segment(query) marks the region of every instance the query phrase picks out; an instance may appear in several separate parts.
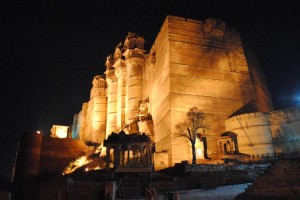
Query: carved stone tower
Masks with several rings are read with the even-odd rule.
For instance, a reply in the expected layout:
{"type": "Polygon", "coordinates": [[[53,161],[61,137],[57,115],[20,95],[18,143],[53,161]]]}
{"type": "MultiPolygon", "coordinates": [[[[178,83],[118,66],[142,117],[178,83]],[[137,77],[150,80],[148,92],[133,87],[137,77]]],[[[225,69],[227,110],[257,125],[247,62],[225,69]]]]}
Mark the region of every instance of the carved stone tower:
{"type": "Polygon", "coordinates": [[[129,32],[123,46],[120,42],[116,48],[113,56],[108,56],[105,64],[106,66],[106,72],[105,70],[107,85],[108,111],[107,120],[108,118],[107,129],[107,135],[114,131],[117,132],[123,129],[129,133],[138,133],[139,131],[137,122],[138,122],[140,109],[140,105],[142,101],[142,78],[143,70],[145,67],[145,59],[146,57],[144,47],[144,39],[134,33],[129,32]]]}
{"type": "Polygon", "coordinates": [[[127,82],[126,89],[127,93],[126,100],[127,103],[125,121],[126,119],[126,125],[128,125],[129,133],[137,133],[139,132],[137,123],[140,105],[142,101],[142,71],[145,65],[145,61],[144,40],[142,37],[137,36],[133,33],[129,33],[126,39],[124,46],[126,49],[123,54],[125,57],[125,62],[127,73],[127,78],[126,76],[127,82]]]}
{"type": "Polygon", "coordinates": [[[88,103],[86,122],[85,137],[85,141],[95,143],[101,144],[104,140],[106,137],[106,118],[107,112],[106,87],[106,83],[105,79],[101,76],[97,75],[98,76],[95,76],[92,82],[93,86],[90,93],[90,100],[88,103]]]}
{"type": "Polygon", "coordinates": [[[202,21],[172,16],[167,16],[149,52],[144,51],[145,39],[129,31],[124,43],[119,43],[115,49],[113,56],[108,56],[106,62],[105,79],[99,75],[94,78],[90,101],[83,108],[77,119],[79,136],[86,141],[101,143],[113,132],[123,131],[128,134],[133,133],[144,133],[149,136],[155,144],[154,164],[156,169],[160,169],[172,166],[185,160],[190,160],[192,155],[189,141],[183,138],[179,138],[175,125],[185,120],[186,113],[194,105],[204,112],[210,129],[205,131],[201,130],[201,140],[197,147],[198,152],[205,152],[197,158],[208,158],[217,159],[220,152],[218,142],[221,137],[225,137],[225,120],[236,114],[242,114],[248,112],[268,112],[273,110],[270,95],[264,78],[255,59],[242,42],[239,34],[235,29],[227,27],[224,21],[209,19],[202,21]],[[83,135],[81,130],[85,130],[83,135]]]}
{"type": "Polygon", "coordinates": [[[124,61],[122,58],[121,44],[120,44],[116,47],[114,55],[114,63],[113,67],[115,70],[115,75],[117,78],[117,103],[116,128],[117,130],[121,130],[124,127],[125,123],[125,105],[126,87],[127,83],[126,76],[126,67],[124,61]]]}
{"type": "Polygon", "coordinates": [[[106,134],[106,138],[113,132],[117,132],[117,123],[116,119],[117,115],[117,89],[118,91],[117,82],[117,78],[115,74],[115,70],[113,67],[113,59],[111,55],[107,57],[107,60],[105,64],[106,66],[106,70],[105,72],[106,76],[107,88],[107,115],[106,134]]]}

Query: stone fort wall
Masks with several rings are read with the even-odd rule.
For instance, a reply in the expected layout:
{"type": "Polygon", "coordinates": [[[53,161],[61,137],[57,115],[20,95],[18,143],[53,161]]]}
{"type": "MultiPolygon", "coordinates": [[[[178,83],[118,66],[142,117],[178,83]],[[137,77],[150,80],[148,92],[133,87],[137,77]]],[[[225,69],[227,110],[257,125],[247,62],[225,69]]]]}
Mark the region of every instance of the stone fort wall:
{"type": "Polygon", "coordinates": [[[276,154],[280,154],[285,152],[287,154],[300,153],[300,111],[299,107],[293,107],[282,110],[274,111],[267,113],[258,112],[256,113],[248,113],[231,117],[225,121],[226,131],[230,131],[236,133],[239,146],[240,153],[244,153],[253,156],[273,156],[276,154]]]}
{"type": "Polygon", "coordinates": [[[174,164],[191,157],[190,147],[189,142],[177,137],[176,132],[175,125],[183,120],[188,109],[193,106],[199,107],[207,116],[207,122],[212,129],[206,131],[206,135],[208,146],[208,153],[211,158],[217,155],[217,139],[225,131],[224,122],[230,115],[254,99],[256,103],[256,111],[272,111],[272,103],[263,77],[255,67],[255,61],[248,61],[239,35],[235,29],[227,28],[225,22],[212,19],[208,19],[203,22],[201,21],[171,16],[168,16],[165,21],[158,35],[150,54],[151,55],[155,54],[156,58],[156,63],[146,62],[152,64],[151,79],[148,83],[152,85],[146,87],[149,92],[149,97],[154,124],[154,132],[157,151],[168,151],[169,163],[174,164]],[[251,70],[254,77],[250,76],[250,71],[248,63],[251,63],[251,70]]]}
{"type": "Polygon", "coordinates": [[[102,113],[96,112],[91,116],[92,97],[89,102],[84,104],[83,109],[77,116],[77,130],[80,138],[94,138],[99,143],[96,138],[105,138],[112,132],[123,130],[128,134],[143,131],[150,136],[155,143],[156,154],[158,159],[155,163],[161,163],[163,167],[171,166],[182,161],[191,159],[191,148],[188,140],[177,137],[175,125],[185,119],[186,113],[192,106],[197,106],[205,113],[210,129],[205,131],[204,137],[206,138],[208,146],[208,157],[217,159],[218,153],[217,141],[221,134],[225,132],[225,120],[235,112],[241,110],[252,101],[250,112],[267,112],[272,111],[272,104],[265,80],[252,54],[246,55],[244,47],[238,32],[234,29],[226,27],[225,22],[213,19],[207,19],[203,21],[195,20],[172,16],[167,16],[148,54],[144,49],[144,39],[134,33],[129,33],[124,43],[118,44],[113,55],[107,57],[106,65],[105,80],[107,84],[106,94],[98,93],[99,98],[108,100],[99,109],[102,113]],[[95,123],[90,119],[94,118],[102,118],[100,131],[95,131],[90,123],[95,123]],[[98,133],[96,137],[92,136],[94,132],[98,133]],[[106,122],[106,133],[103,128],[106,122]],[[102,116],[105,111],[107,116],[102,116]]]}

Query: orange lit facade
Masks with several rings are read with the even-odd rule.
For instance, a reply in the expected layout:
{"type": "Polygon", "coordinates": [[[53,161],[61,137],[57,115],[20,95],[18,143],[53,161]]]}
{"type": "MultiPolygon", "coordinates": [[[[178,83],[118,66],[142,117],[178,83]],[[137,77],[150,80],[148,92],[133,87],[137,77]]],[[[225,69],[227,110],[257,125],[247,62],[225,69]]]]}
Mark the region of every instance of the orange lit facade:
{"type": "Polygon", "coordinates": [[[51,134],[50,136],[54,138],[67,138],[68,136],[68,134],[69,126],[55,125],[53,125],[51,129],[51,134]]]}
{"type": "MultiPolygon", "coordinates": [[[[155,145],[154,161],[155,169],[160,169],[168,167],[185,160],[191,160],[191,149],[189,141],[177,136],[175,126],[179,122],[183,121],[190,107],[195,106],[201,109],[205,113],[210,129],[205,131],[196,145],[198,158],[210,158],[214,160],[220,159],[221,154],[237,151],[238,143],[224,133],[235,130],[228,118],[248,113],[268,113],[273,111],[272,101],[264,78],[259,65],[250,51],[242,42],[239,34],[235,29],[226,27],[225,22],[213,19],[208,19],[201,21],[171,16],[167,16],[155,41],[149,51],[144,50],[144,38],[130,32],[124,42],[119,43],[112,54],[107,56],[105,76],[95,76],[92,83],[93,85],[89,102],[84,103],[81,111],[74,118],[72,137],[78,138],[84,141],[103,145],[103,141],[113,132],[123,131],[128,134],[135,133],[144,133],[150,137],[155,145]]],[[[259,137],[255,145],[261,146],[261,151],[266,154],[274,155],[274,149],[272,145],[272,132],[264,131],[254,137],[259,137]]],[[[242,153],[252,155],[254,152],[241,147],[242,153]]],[[[240,132],[237,139],[243,137],[240,132]]],[[[246,145],[245,141],[240,144],[246,145]]]]}

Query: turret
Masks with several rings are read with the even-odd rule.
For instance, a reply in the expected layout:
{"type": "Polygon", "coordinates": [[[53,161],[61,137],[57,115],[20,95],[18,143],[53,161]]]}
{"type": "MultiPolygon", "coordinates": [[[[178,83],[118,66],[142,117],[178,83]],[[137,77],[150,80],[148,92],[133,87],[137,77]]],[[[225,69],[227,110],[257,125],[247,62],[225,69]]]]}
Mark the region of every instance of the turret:
{"type": "MultiPolygon", "coordinates": [[[[106,134],[106,138],[113,132],[117,132],[116,124],[117,108],[117,78],[115,74],[115,69],[113,66],[114,61],[113,56],[109,55],[105,64],[106,65],[106,69],[105,73],[106,75],[107,89],[107,115],[106,134]]],[[[117,46],[118,50],[121,50],[118,48],[117,46]]]]}
{"type": "Polygon", "coordinates": [[[124,46],[126,49],[123,55],[125,57],[125,61],[127,73],[127,88],[126,86],[127,94],[127,105],[125,121],[129,128],[129,133],[138,133],[138,128],[137,123],[139,115],[139,108],[142,101],[142,75],[143,67],[145,67],[145,53],[144,46],[145,40],[141,37],[134,34],[136,33],[128,33],[124,46]]]}
{"type": "Polygon", "coordinates": [[[85,132],[85,140],[88,142],[96,143],[98,144],[102,143],[106,136],[106,114],[107,109],[106,90],[106,82],[103,76],[99,75],[95,76],[92,82],[93,86],[90,93],[90,100],[88,103],[87,115],[86,122],[87,126],[85,132]]]}

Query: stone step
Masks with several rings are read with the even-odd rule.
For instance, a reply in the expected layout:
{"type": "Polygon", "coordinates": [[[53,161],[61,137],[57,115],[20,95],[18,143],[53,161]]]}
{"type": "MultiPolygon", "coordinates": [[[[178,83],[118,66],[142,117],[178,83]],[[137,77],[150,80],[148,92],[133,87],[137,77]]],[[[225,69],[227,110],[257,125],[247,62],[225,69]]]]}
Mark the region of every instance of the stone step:
{"type": "Polygon", "coordinates": [[[257,178],[253,184],[249,188],[245,189],[246,193],[250,195],[269,196],[277,197],[287,195],[293,195],[294,191],[300,192],[300,159],[295,160],[280,160],[268,169],[264,175],[257,178]],[[284,167],[284,166],[286,167],[286,172],[284,167]]]}

